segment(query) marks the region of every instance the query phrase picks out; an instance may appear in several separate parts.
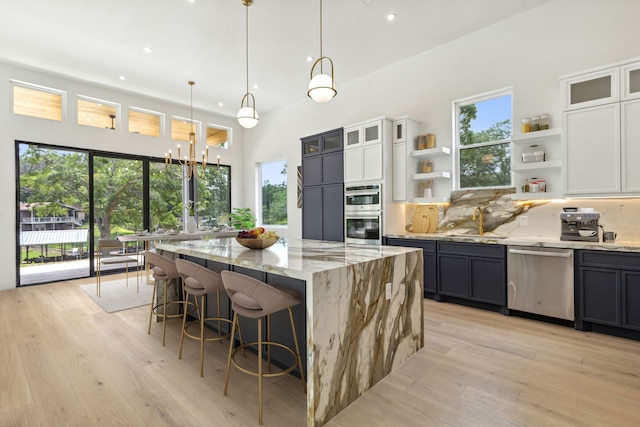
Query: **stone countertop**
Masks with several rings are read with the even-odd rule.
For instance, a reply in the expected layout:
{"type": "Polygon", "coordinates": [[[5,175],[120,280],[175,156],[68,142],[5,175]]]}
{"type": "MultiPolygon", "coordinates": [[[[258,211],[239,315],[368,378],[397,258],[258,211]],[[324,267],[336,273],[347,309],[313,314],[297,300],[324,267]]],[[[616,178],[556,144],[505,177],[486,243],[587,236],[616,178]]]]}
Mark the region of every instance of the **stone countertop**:
{"type": "Polygon", "coordinates": [[[323,425],[424,346],[423,266],[421,249],[417,248],[361,245],[302,239],[282,238],[271,247],[261,250],[253,250],[243,247],[233,238],[207,238],[200,240],[158,243],[156,248],[172,252],[305,281],[304,288],[306,341],[307,379],[307,427],[318,427],[323,425]]]}
{"type": "Polygon", "coordinates": [[[204,238],[206,239],[175,242],[165,242],[156,244],[156,248],[176,253],[205,259],[304,280],[310,280],[314,273],[320,273],[344,267],[353,266],[361,263],[395,256],[415,251],[417,249],[386,246],[363,245],[303,239],[281,238],[271,247],[260,250],[254,250],[246,248],[238,243],[234,238],[204,238]]]}
{"type": "Polygon", "coordinates": [[[531,246],[557,248],[581,249],[611,251],[640,252],[640,242],[636,241],[618,241],[611,243],[580,241],[563,241],[559,238],[539,237],[515,237],[499,235],[488,233],[482,236],[475,234],[447,234],[443,233],[433,234],[405,233],[403,234],[390,234],[385,236],[388,238],[395,238],[440,241],[463,242],[474,243],[495,244],[519,246],[531,246]]]}
{"type": "Polygon", "coordinates": [[[237,230],[216,231],[214,230],[197,230],[196,232],[190,233],[184,231],[169,233],[170,232],[138,234],[129,234],[117,237],[121,241],[126,241],[130,242],[135,241],[157,241],[180,240],[196,240],[205,237],[215,237],[219,238],[234,237],[238,234],[237,230]]]}

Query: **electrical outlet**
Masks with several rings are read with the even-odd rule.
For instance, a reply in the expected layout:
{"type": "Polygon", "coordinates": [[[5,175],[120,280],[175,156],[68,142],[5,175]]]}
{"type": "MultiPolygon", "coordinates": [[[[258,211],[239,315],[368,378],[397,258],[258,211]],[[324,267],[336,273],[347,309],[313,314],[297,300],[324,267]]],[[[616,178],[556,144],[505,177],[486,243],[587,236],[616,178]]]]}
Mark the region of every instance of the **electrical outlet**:
{"type": "Polygon", "coordinates": [[[386,300],[390,300],[392,295],[392,283],[387,283],[386,286],[385,290],[385,294],[386,300]]]}
{"type": "Polygon", "coordinates": [[[528,225],[528,217],[526,215],[522,215],[518,218],[520,218],[520,225],[524,226],[528,225]]]}

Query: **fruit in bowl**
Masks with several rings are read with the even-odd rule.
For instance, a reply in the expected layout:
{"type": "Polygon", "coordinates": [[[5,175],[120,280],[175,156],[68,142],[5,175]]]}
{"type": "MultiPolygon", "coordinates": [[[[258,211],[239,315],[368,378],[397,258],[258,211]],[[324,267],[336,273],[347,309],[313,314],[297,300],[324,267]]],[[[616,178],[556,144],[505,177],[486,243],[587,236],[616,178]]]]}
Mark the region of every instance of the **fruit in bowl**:
{"type": "Polygon", "coordinates": [[[262,227],[258,227],[247,231],[240,231],[236,237],[236,241],[243,246],[252,249],[264,249],[274,244],[278,241],[279,237],[275,231],[267,231],[262,227]]]}

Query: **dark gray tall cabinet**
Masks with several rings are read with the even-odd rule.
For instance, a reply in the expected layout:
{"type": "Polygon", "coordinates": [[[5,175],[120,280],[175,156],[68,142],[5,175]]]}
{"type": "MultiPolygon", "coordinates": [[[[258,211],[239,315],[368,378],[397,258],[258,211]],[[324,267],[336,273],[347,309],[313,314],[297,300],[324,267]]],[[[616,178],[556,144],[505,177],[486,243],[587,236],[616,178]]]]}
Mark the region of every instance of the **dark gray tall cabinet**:
{"type": "Polygon", "coordinates": [[[344,189],[343,166],[343,129],[341,128],[302,138],[302,238],[335,241],[344,241],[344,189]]]}

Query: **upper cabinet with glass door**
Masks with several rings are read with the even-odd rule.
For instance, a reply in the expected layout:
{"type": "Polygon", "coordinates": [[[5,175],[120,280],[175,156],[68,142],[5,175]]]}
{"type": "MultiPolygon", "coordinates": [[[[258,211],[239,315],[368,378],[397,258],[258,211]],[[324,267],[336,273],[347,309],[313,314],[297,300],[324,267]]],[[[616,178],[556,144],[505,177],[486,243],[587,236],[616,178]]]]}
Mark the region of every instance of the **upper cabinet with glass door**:
{"type": "Polygon", "coordinates": [[[383,119],[381,118],[375,120],[353,125],[345,128],[344,131],[344,148],[347,149],[360,147],[364,145],[373,144],[382,142],[383,134],[382,127],[383,119]]]}
{"type": "Polygon", "coordinates": [[[571,110],[601,105],[619,101],[620,100],[619,81],[619,68],[611,68],[586,74],[563,80],[563,97],[565,110],[571,110]]]}
{"type": "Polygon", "coordinates": [[[622,91],[622,100],[640,99],[640,62],[635,62],[630,64],[626,65],[621,68],[621,75],[622,83],[621,87],[622,91]]]}

